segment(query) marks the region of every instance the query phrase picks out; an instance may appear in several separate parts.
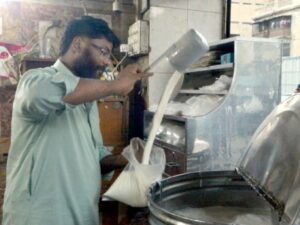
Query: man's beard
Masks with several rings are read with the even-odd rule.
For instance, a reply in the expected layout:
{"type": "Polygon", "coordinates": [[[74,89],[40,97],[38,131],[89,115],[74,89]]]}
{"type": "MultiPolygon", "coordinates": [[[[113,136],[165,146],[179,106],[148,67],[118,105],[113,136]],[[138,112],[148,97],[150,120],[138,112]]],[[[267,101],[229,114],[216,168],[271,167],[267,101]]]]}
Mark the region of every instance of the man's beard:
{"type": "Polygon", "coordinates": [[[80,58],[78,58],[74,64],[73,69],[74,72],[76,76],[83,78],[90,78],[94,79],[98,77],[98,75],[102,73],[105,69],[107,67],[103,67],[96,65],[97,64],[93,61],[92,56],[88,48],[83,53],[80,58]]]}

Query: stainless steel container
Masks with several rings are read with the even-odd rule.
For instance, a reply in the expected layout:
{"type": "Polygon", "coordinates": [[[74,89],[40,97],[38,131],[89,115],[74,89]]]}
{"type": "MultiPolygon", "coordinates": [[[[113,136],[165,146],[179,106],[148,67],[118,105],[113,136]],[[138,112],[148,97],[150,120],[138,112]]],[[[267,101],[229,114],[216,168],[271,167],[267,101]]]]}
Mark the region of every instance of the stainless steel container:
{"type": "Polygon", "coordinates": [[[162,180],[153,184],[148,195],[151,225],[171,224],[176,225],[198,224],[211,225],[226,225],[231,224],[240,225],[244,224],[259,225],[300,225],[300,123],[300,93],[288,99],[275,108],[259,127],[252,138],[249,145],[236,170],[232,171],[216,171],[187,173],[162,180]],[[235,222],[235,215],[223,216],[218,212],[225,212],[238,209],[238,214],[251,214],[246,223],[235,222]],[[202,212],[208,209],[212,209],[213,213],[209,212],[207,217],[202,212]]]}
{"type": "Polygon", "coordinates": [[[188,173],[168,178],[157,183],[151,188],[149,201],[150,217],[150,225],[172,224],[177,225],[197,224],[206,225],[218,225],[231,224],[230,217],[224,220],[224,217],[214,218],[208,221],[201,218],[202,214],[196,211],[200,209],[215,206],[238,208],[243,208],[249,212],[261,212],[261,216],[270,221],[271,224],[279,224],[277,214],[266,200],[255,192],[251,186],[239,175],[233,171],[224,171],[218,172],[215,171],[211,172],[200,172],[188,173]]]}

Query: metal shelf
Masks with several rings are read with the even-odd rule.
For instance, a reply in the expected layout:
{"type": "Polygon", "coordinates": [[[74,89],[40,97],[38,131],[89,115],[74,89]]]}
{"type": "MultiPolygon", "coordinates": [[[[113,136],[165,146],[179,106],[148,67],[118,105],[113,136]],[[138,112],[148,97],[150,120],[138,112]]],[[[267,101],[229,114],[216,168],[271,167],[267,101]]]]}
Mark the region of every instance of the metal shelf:
{"type": "Polygon", "coordinates": [[[215,65],[207,67],[199,68],[189,69],[184,72],[186,73],[191,73],[204,72],[218,70],[229,70],[233,69],[233,63],[227,63],[229,64],[225,64],[215,65]]]}
{"type": "Polygon", "coordinates": [[[185,89],[181,90],[178,92],[181,94],[190,94],[205,95],[225,95],[229,93],[227,91],[219,92],[207,92],[198,90],[194,90],[185,89]]]}
{"type": "MultiPolygon", "coordinates": [[[[162,118],[167,119],[178,121],[181,122],[186,122],[186,120],[190,117],[184,116],[180,116],[172,115],[164,114],[164,117],[162,118]]],[[[155,112],[146,110],[145,109],[144,114],[149,115],[151,115],[153,117],[155,112]]]]}

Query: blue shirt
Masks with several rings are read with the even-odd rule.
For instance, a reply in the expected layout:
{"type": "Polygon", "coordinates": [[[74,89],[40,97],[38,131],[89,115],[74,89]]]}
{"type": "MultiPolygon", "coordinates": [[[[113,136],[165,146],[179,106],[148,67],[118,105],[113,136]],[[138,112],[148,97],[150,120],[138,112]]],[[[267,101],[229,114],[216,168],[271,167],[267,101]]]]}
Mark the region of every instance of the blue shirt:
{"type": "Polygon", "coordinates": [[[58,60],[52,67],[30,70],[23,75],[18,85],[13,106],[12,130],[11,143],[7,165],[7,181],[3,209],[3,225],[99,225],[98,203],[100,194],[100,160],[108,154],[103,144],[99,128],[99,117],[96,101],[75,106],[67,104],[63,101],[64,96],[75,90],[79,80],[73,73],[58,60]]]}

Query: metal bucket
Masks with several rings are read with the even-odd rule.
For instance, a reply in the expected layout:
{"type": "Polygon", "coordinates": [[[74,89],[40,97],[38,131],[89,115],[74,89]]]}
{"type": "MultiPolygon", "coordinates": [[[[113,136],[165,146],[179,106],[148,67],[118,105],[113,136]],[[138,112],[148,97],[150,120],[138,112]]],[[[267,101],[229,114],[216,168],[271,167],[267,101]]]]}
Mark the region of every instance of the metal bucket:
{"type": "Polygon", "coordinates": [[[212,209],[220,209],[227,211],[227,209],[237,209],[252,215],[248,222],[252,225],[263,225],[267,224],[278,225],[284,225],[288,224],[280,221],[277,213],[267,201],[261,196],[238,174],[234,171],[215,171],[211,172],[202,172],[188,173],[168,178],[155,183],[151,187],[148,195],[150,214],[149,221],[151,225],[159,225],[163,224],[182,225],[195,224],[208,225],[245,224],[243,223],[236,223],[225,216],[219,216],[217,211],[209,219],[207,216],[203,217],[199,212],[209,208],[212,209]],[[260,223],[251,220],[252,216],[261,218],[269,223],[260,223]]]}

